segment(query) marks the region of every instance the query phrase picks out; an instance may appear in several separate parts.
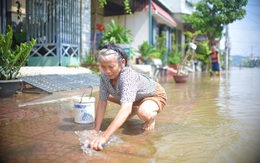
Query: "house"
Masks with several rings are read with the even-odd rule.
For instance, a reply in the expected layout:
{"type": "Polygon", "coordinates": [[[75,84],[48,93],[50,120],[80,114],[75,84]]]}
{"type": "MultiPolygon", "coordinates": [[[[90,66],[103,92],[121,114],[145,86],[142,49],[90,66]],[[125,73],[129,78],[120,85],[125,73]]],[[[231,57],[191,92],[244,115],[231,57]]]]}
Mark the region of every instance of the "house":
{"type": "MultiPolygon", "coordinates": [[[[37,41],[28,61],[28,66],[57,66],[80,65],[82,61],[95,46],[96,42],[102,35],[102,29],[107,28],[107,24],[113,19],[119,24],[124,26],[132,31],[133,37],[131,48],[136,49],[145,41],[149,40],[152,44],[156,43],[155,35],[160,35],[163,30],[166,35],[166,40],[165,47],[170,51],[172,47],[171,35],[173,32],[177,36],[176,40],[180,46],[181,51],[184,45],[184,33],[183,35],[184,24],[178,14],[188,14],[184,11],[178,11],[173,7],[185,5],[187,1],[183,0],[129,0],[131,10],[133,14],[125,14],[124,5],[124,1],[114,0],[107,0],[107,5],[103,8],[99,7],[98,1],[94,0],[76,0],[72,1],[66,0],[18,0],[1,0],[1,18],[1,31],[3,34],[5,27],[5,21],[9,24],[15,24],[17,28],[16,32],[26,32],[26,39],[36,38],[37,41]],[[20,4],[21,18],[17,20],[17,8],[19,2],[20,4]],[[152,23],[148,22],[152,19],[152,23]]],[[[167,56],[164,58],[167,60],[167,56]]]]}
{"type": "MultiPolygon", "coordinates": [[[[140,45],[145,41],[149,41],[150,43],[155,44],[156,42],[156,35],[160,35],[163,30],[166,35],[166,40],[165,47],[170,50],[172,46],[171,34],[174,32],[177,25],[176,21],[172,18],[170,9],[162,1],[156,0],[151,1],[151,10],[152,24],[150,27],[149,20],[149,14],[150,4],[148,0],[129,0],[131,11],[132,9],[132,14],[125,14],[123,1],[113,0],[107,0],[107,5],[102,9],[99,8],[96,12],[92,12],[92,34],[96,33],[96,38],[98,38],[103,34],[95,28],[95,23],[100,24],[106,28],[113,18],[116,23],[121,25],[132,31],[133,37],[133,41],[130,48],[137,50],[140,45]],[[149,33],[150,28],[152,28],[151,36],[149,33]],[[93,22],[93,17],[97,19],[93,22]]],[[[94,3],[94,0],[91,1],[94,3]]],[[[91,10],[95,11],[95,9],[91,10]]]]}
{"type": "Polygon", "coordinates": [[[26,32],[26,36],[27,40],[35,38],[37,41],[31,53],[27,64],[30,66],[58,66],[79,65],[81,61],[81,58],[84,58],[89,50],[90,46],[90,8],[91,8],[89,0],[48,0],[50,1],[42,0],[18,0],[20,1],[12,0],[1,0],[1,32],[4,34],[5,24],[11,24],[15,27],[22,27],[14,30],[18,35],[21,32],[26,32]],[[21,17],[19,20],[17,12],[18,6],[22,6],[20,8],[21,17]]]}
{"type": "Polygon", "coordinates": [[[182,18],[182,15],[188,15],[192,13],[194,9],[192,5],[192,0],[163,0],[165,4],[168,4],[169,8],[170,8],[172,13],[173,13],[172,16],[177,23],[176,32],[175,30],[176,37],[176,41],[179,46],[179,50],[182,50],[184,53],[184,49],[185,39],[184,33],[187,28],[191,27],[190,25],[185,22],[182,18]]]}

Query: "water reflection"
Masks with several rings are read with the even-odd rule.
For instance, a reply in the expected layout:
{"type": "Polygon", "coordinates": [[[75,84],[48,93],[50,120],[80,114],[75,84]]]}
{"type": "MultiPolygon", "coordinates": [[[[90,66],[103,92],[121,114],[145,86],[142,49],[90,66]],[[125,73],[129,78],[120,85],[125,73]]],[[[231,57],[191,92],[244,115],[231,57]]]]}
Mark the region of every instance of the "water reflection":
{"type": "MultiPolygon", "coordinates": [[[[259,83],[260,75],[260,69],[238,69],[234,68],[227,72],[223,72],[223,79],[221,82],[217,81],[211,81],[207,73],[201,72],[191,74],[188,82],[184,84],[176,84],[171,76],[160,78],[160,82],[167,92],[168,98],[169,99],[165,108],[157,117],[156,126],[154,131],[144,131],[140,129],[143,122],[136,117],[130,121],[125,123],[115,134],[124,141],[123,145],[107,147],[101,153],[100,162],[143,162],[147,163],[176,162],[193,162],[214,162],[218,163],[227,162],[243,162],[255,163],[259,162],[260,144],[259,135],[260,137],[260,99],[259,101],[260,91],[259,83]]],[[[48,107],[53,114],[60,114],[61,116],[59,129],[63,131],[72,130],[80,130],[89,129],[91,126],[83,125],[70,125],[73,121],[72,107],[73,101],[69,103],[62,103],[56,108],[48,107]]],[[[119,106],[115,104],[109,103],[103,124],[101,130],[105,130],[118,112],[119,106]]],[[[94,97],[98,97],[96,92],[94,97]]]]}
{"type": "Polygon", "coordinates": [[[188,83],[182,84],[175,84],[172,77],[161,78],[160,82],[166,90],[168,95],[168,102],[166,107],[158,116],[156,126],[156,131],[150,132],[142,132],[138,131],[141,123],[137,118],[132,120],[133,127],[124,132],[118,132],[119,136],[123,137],[126,142],[131,142],[135,149],[136,154],[141,153],[145,155],[144,162],[225,162],[259,162],[258,156],[260,144],[259,138],[260,132],[259,101],[260,89],[259,85],[260,73],[260,69],[238,69],[234,68],[228,72],[223,72],[223,81],[211,81],[207,73],[195,73],[191,75],[188,83]],[[136,129],[135,135],[130,133],[136,129]]]}
{"type": "Polygon", "coordinates": [[[159,116],[159,123],[157,127],[161,134],[161,139],[156,141],[155,145],[157,149],[156,155],[159,162],[167,161],[182,162],[255,162],[259,161],[258,155],[259,151],[259,136],[260,132],[259,123],[259,109],[260,103],[259,99],[260,91],[260,86],[259,81],[260,73],[260,69],[245,69],[241,70],[234,68],[230,72],[224,73],[223,80],[219,82],[215,81],[210,81],[206,73],[197,73],[192,75],[188,83],[181,85],[166,81],[163,86],[166,88],[169,98],[169,102],[166,108],[165,114],[159,116]]]}
{"type": "Polygon", "coordinates": [[[239,133],[239,136],[232,145],[230,145],[226,152],[233,152],[231,153],[237,157],[234,158],[240,158],[240,161],[247,162],[256,162],[260,161],[259,153],[260,141],[259,137],[260,135],[260,116],[259,118],[260,109],[259,111],[260,105],[259,99],[260,91],[259,83],[260,75],[260,70],[256,68],[248,69],[244,69],[240,70],[235,68],[230,72],[226,74],[227,81],[221,85],[219,100],[219,105],[220,109],[226,110],[229,114],[230,118],[236,120],[232,127],[239,133]]]}

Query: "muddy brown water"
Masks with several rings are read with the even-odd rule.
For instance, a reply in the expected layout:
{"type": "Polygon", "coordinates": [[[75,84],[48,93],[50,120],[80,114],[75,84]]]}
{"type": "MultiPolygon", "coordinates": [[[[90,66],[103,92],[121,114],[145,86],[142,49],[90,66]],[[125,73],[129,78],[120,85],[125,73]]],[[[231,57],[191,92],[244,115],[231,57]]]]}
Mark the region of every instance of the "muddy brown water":
{"type": "MultiPolygon", "coordinates": [[[[237,68],[232,68],[229,72],[223,72],[222,81],[211,81],[207,73],[201,72],[191,73],[188,83],[182,84],[175,84],[172,77],[164,77],[159,80],[166,90],[168,97],[168,101],[167,105],[157,118],[155,130],[143,132],[140,128],[142,122],[136,117],[129,122],[125,123],[115,134],[122,138],[130,149],[119,150],[122,156],[118,155],[118,160],[125,155],[131,155],[132,161],[155,162],[229,162],[260,162],[260,69],[255,68],[251,69],[245,68],[241,69],[237,68]]],[[[108,118],[112,118],[116,113],[114,104],[110,104],[106,116],[108,118]]]]}
{"type": "MultiPolygon", "coordinates": [[[[229,71],[223,73],[223,81],[211,81],[209,75],[204,72],[198,72],[190,74],[188,83],[182,84],[176,84],[171,76],[163,77],[158,80],[166,90],[168,97],[168,101],[166,106],[162,112],[158,114],[154,131],[144,131],[140,129],[143,122],[139,120],[136,116],[128,122],[126,122],[114,133],[125,142],[118,145],[108,145],[94,156],[90,156],[82,151],[79,144],[78,138],[74,133],[75,130],[82,130],[91,129],[94,124],[78,124],[74,122],[73,105],[72,96],[82,94],[81,90],[74,92],[61,92],[53,95],[22,94],[13,99],[7,100],[1,100],[0,119],[0,148],[0,159],[9,162],[31,162],[107,162],[120,163],[124,162],[137,163],[192,163],[196,162],[201,163],[258,163],[260,159],[260,69],[254,68],[233,68],[229,71]],[[57,101],[55,98],[60,98],[61,94],[66,94],[67,97],[57,101]],[[15,103],[20,104],[17,106],[13,108],[15,103]]],[[[101,130],[105,130],[117,113],[119,106],[115,104],[109,103],[102,126],[101,130]]],[[[95,91],[94,95],[97,99],[98,94],[95,91]]]]}

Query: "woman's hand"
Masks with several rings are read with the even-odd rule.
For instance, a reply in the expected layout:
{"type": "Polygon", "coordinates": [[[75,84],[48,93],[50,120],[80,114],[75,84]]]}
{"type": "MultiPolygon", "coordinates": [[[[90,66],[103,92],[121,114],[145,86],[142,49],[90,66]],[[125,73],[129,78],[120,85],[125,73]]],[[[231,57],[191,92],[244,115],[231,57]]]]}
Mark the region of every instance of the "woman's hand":
{"type": "Polygon", "coordinates": [[[86,130],[90,133],[93,134],[97,134],[99,132],[97,130],[93,129],[91,130],[86,130]]]}
{"type": "Polygon", "coordinates": [[[102,150],[104,146],[104,145],[108,140],[103,134],[97,137],[94,137],[90,139],[89,146],[90,148],[95,150],[98,151],[102,150]]]}

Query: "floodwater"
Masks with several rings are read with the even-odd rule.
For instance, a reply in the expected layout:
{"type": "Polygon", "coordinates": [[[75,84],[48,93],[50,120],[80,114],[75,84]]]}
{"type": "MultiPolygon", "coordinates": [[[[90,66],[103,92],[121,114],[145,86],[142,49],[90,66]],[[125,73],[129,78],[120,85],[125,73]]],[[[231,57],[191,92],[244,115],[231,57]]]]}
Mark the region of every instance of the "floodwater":
{"type": "MultiPolygon", "coordinates": [[[[105,162],[120,163],[124,162],[129,163],[199,163],[260,163],[260,87],[259,83],[260,77],[260,69],[254,68],[232,68],[231,70],[223,73],[223,79],[220,81],[211,81],[209,75],[205,72],[198,72],[190,74],[188,82],[183,84],[176,84],[172,76],[162,77],[158,80],[166,90],[168,97],[168,101],[166,106],[163,111],[158,114],[156,121],[155,130],[149,131],[145,131],[141,130],[142,121],[136,116],[129,121],[124,123],[114,134],[124,142],[105,145],[104,150],[96,152],[91,155],[82,151],[79,142],[79,138],[74,131],[84,131],[92,128],[94,124],[79,124],[74,122],[73,95],[82,95],[82,90],[59,92],[52,95],[44,94],[29,94],[23,93],[12,99],[6,99],[0,100],[0,161],[7,162],[90,162],[101,163],[105,162]]],[[[118,111],[119,106],[109,102],[101,128],[103,132],[112,121],[118,111]]],[[[94,94],[97,100],[98,94],[97,91],[94,94]]]]}
{"type": "MultiPolygon", "coordinates": [[[[118,160],[125,161],[125,155],[131,155],[131,163],[136,161],[143,162],[197,162],[201,163],[206,162],[217,162],[255,163],[260,161],[260,87],[259,83],[260,79],[260,69],[254,68],[233,68],[227,72],[223,72],[223,76],[221,81],[211,81],[209,75],[204,72],[197,72],[190,75],[189,82],[184,84],[176,84],[171,77],[166,77],[159,79],[168,94],[168,101],[167,105],[162,112],[158,115],[156,123],[156,129],[153,131],[147,131],[143,132],[139,129],[142,122],[136,117],[129,122],[125,123],[115,134],[123,139],[129,149],[125,149],[125,144],[119,151],[118,160]]],[[[108,109],[107,118],[113,118],[117,111],[112,103],[108,109]]]]}

